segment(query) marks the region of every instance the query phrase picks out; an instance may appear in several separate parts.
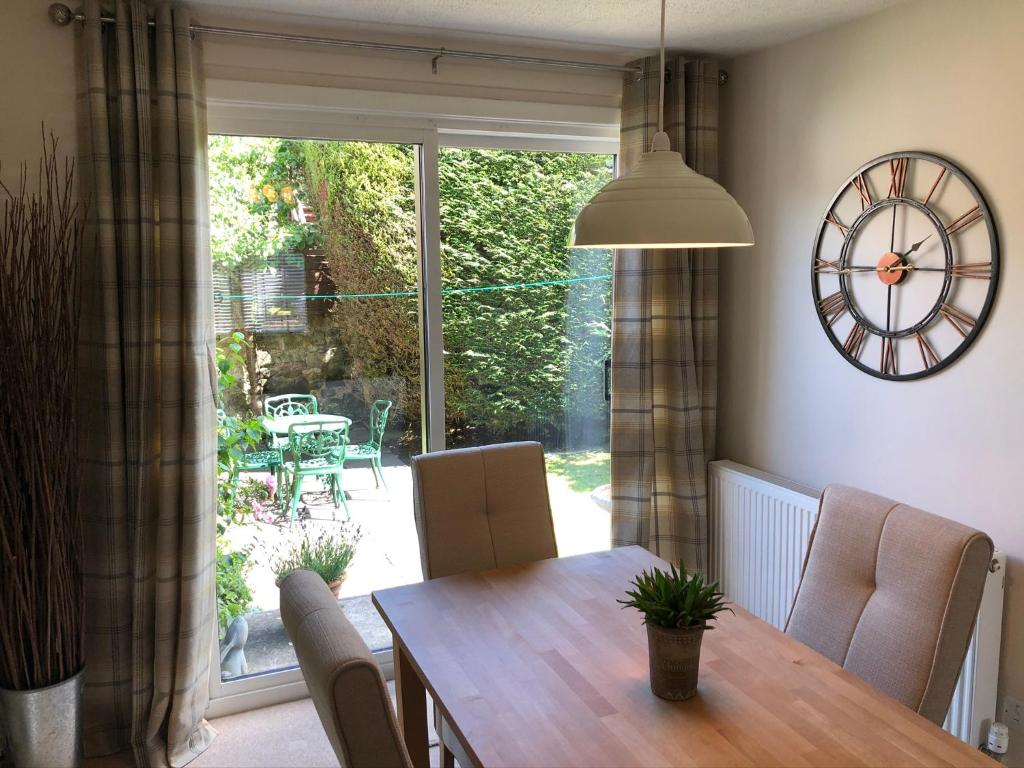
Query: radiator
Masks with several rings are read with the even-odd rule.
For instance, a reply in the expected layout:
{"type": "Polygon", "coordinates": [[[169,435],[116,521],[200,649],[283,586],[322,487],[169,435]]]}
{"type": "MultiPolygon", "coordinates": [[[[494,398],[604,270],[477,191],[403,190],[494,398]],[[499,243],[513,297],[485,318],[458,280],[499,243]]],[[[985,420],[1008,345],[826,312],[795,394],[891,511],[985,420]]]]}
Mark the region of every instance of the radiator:
{"type": "MultiPolygon", "coordinates": [[[[709,466],[709,571],[732,601],[780,629],[784,628],[800,579],[804,556],[818,510],[818,491],[730,461],[714,461],[709,466]]],[[[984,591],[979,615],[944,726],[945,730],[976,747],[985,740],[989,724],[995,719],[1006,555],[996,552],[984,591]]]]}

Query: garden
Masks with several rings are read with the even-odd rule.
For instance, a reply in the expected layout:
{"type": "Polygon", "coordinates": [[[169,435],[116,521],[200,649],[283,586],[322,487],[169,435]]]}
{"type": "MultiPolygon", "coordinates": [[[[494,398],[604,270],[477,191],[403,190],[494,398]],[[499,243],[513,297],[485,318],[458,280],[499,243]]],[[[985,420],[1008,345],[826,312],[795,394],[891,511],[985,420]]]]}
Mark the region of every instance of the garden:
{"type": "MultiPolygon", "coordinates": [[[[227,679],[295,664],[277,613],[277,584],[292,568],[305,567],[322,574],[372,648],[387,648],[391,640],[366,596],[373,590],[421,579],[408,460],[421,449],[416,148],[408,145],[216,136],[210,138],[211,246],[214,264],[219,412],[218,610],[222,641],[222,675],[227,679]],[[314,437],[335,440],[319,458],[343,455],[335,474],[298,475],[299,454],[314,437]],[[285,427],[319,421],[307,439],[285,427]],[[274,409],[282,402],[291,410],[283,418],[274,409]]],[[[610,155],[445,148],[439,154],[441,205],[446,443],[451,447],[524,439],[541,440],[548,454],[549,487],[562,554],[607,547],[608,413],[603,368],[610,344],[610,252],[570,250],[565,246],[576,212],[613,174],[610,155]]]]}

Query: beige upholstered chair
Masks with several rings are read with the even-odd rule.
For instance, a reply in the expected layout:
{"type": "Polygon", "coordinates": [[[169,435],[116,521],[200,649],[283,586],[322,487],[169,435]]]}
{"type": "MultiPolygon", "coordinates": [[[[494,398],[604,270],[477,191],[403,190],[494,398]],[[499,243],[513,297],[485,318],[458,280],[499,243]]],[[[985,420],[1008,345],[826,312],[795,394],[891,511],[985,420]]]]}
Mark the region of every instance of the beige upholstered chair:
{"type": "Polygon", "coordinates": [[[445,451],[421,455],[413,458],[414,507],[424,577],[430,579],[459,573],[489,569],[558,557],[547,487],[543,447],[537,442],[520,442],[445,451]]]}
{"type": "MultiPolygon", "coordinates": [[[[544,453],[540,442],[520,442],[438,452],[417,456],[412,461],[415,514],[424,578],[431,579],[466,572],[490,569],[558,557],[547,487],[544,453]]],[[[454,757],[463,768],[472,765],[451,729],[436,713],[435,720],[440,738],[442,767],[449,768],[454,757]]]]}
{"type": "Polygon", "coordinates": [[[994,549],[988,536],[955,522],[851,487],[829,486],[822,495],[818,519],[811,537],[802,578],[785,631],[938,725],[943,723],[967,649],[994,549]]]}
{"type": "Polygon", "coordinates": [[[290,638],[316,709],[341,765],[346,768],[411,768],[411,762],[398,727],[386,683],[377,664],[365,643],[345,616],[330,590],[319,576],[309,571],[299,570],[290,575],[282,582],[280,599],[281,617],[290,638]]]}

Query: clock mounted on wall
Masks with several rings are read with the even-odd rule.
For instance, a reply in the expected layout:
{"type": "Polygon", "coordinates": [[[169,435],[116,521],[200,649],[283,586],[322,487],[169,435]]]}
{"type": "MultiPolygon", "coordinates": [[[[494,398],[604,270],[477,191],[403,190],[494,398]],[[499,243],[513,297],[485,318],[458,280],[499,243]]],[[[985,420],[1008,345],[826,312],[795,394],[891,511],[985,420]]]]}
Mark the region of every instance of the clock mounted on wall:
{"type": "Polygon", "coordinates": [[[961,169],[942,157],[922,152],[898,152],[874,159],[855,171],[833,197],[818,228],[812,262],[812,288],[818,317],[831,343],[849,362],[866,373],[889,380],[912,380],[933,374],[954,362],[975,340],[989,313],[995,296],[999,267],[999,249],[993,216],[979,189],[961,169]]]}

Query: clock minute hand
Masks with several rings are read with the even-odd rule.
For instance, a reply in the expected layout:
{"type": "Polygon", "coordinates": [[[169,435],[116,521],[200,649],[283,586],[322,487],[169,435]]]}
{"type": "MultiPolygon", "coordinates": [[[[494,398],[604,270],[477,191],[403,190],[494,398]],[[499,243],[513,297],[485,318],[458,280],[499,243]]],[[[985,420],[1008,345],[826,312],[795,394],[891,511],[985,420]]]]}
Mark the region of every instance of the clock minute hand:
{"type": "Polygon", "coordinates": [[[917,251],[923,243],[927,241],[932,235],[930,233],[929,235],[912,245],[907,251],[900,255],[900,259],[904,259],[909,255],[917,251]]]}

